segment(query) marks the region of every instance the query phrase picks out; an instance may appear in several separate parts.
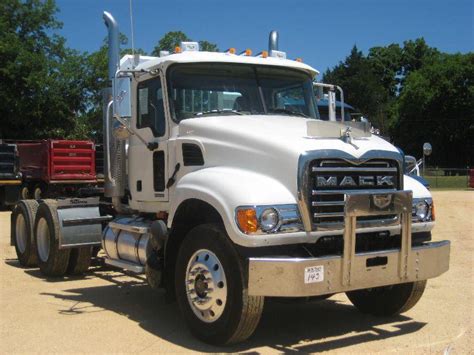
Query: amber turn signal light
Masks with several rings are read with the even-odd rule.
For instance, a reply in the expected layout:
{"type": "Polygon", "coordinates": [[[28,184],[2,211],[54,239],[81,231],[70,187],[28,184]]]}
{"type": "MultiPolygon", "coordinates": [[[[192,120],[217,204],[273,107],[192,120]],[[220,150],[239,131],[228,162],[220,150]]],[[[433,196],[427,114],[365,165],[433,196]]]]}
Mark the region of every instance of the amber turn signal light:
{"type": "Polygon", "coordinates": [[[254,233],[258,230],[258,223],[255,209],[251,208],[245,208],[237,210],[237,220],[239,227],[245,234],[254,233]]]}

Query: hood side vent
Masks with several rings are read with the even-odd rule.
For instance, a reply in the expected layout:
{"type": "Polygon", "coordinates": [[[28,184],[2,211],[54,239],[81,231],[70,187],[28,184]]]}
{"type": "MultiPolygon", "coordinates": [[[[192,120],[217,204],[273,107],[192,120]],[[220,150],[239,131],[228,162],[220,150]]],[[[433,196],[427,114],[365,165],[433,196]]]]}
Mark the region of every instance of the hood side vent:
{"type": "Polygon", "coordinates": [[[204,165],[204,160],[202,152],[199,146],[195,144],[187,143],[183,143],[182,145],[183,161],[184,166],[200,166],[204,165]]]}

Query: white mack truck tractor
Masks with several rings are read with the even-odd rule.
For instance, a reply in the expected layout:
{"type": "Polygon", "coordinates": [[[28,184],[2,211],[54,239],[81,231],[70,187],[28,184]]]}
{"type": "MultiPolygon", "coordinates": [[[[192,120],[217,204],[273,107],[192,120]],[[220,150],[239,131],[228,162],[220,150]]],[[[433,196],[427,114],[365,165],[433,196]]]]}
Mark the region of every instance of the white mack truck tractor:
{"type": "Polygon", "coordinates": [[[193,334],[204,341],[215,344],[229,344],[245,340],[255,331],[262,313],[265,298],[323,298],[343,291],[361,312],[391,317],[415,306],[422,295],[427,280],[449,270],[450,241],[431,242],[431,231],[434,225],[434,209],[430,192],[404,173],[404,154],[386,141],[370,133],[370,126],[364,122],[320,120],[312,86],[317,70],[297,60],[290,60],[279,50],[277,32],[271,32],[269,50],[254,56],[247,50],[239,54],[233,48],[223,53],[200,52],[198,42],[184,42],[172,53],[163,52],[157,57],[127,55],[119,59],[118,25],[110,13],[103,12],[109,35],[109,74],[112,87],[105,95],[104,118],[105,195],[112,200],[113,213],[102,213],[98,199],[88,198],[30,200],[20,201],[12,214],[12,242],[23,265],[38,265],[45,276],[83,273],[89,265],[93,247],[102,246],[107,264],[146,276],[151,287],[164,287],[170,299],[176,299],[184,318],[193,334]]]}

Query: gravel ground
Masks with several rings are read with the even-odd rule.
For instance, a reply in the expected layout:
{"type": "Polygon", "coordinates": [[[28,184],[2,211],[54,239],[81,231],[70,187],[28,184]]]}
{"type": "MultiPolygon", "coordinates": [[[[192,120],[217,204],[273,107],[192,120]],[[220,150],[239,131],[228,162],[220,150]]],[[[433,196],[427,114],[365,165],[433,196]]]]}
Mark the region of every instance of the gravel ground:
{"type": "Polygon", "coordinates": [[[287,352],[316,352],[327,351],[343,353],[391,352],[404,353],[473,353],[473,325],[474,305],[473,301],[474,191],[436,191],[433,193],[436,206],[437,224],[433,235],[435,240],[448,239],[452,242],[450,270],[438,278],[429,281],[424,296],[415,308],[394,319],[382,319],[358,313],[344,295],[336,295],[325,301],[308,304],[267,303],[260,325],[252,338],[243,344],[227,348],[209,346],[194,339],[186,328],[175,303],[166,303],[162,292],[151,291],[142,278],[125,275],[116,271],[97,267],[82,278],[45,279],[38,270],[21,268],[16,259],[14,248],[9,246],[10,212],[0,212],[0,353],[107,353],[208,352],[250,352],[254,353],[287,352]]]}

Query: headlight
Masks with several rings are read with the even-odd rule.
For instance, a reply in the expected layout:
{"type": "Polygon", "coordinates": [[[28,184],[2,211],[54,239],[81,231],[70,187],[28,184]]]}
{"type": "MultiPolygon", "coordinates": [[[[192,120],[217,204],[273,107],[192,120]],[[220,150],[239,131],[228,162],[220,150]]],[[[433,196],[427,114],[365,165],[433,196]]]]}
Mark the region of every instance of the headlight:
{"type": "Polygon", "coordinates": [[[419,201],[415,206],[415,214],[420,220],[424,220],[426,217],[429,211],[429,207],[427,203],[423,201],[419,201]]]}
{"type": "Polygon", "coordinates": [[[297,232],[303,230],[303,229],[297,205],[289,204],[287,205],[259,206],[241,206],[236,209],[236,222],[240,230],[246,234],[259,234],[282,233],[297,232]]]}
{"type": "Polygon", "coordinates": [[[272,231],[278,226],[279,222],[279,215],[277,211],[273,208],[264,209],[260,216],[259,223],[260,221],[260,228],[265,232],[270,232],[272,231]]]}
{"type": "Polygon", "coordinates": [[[431,221],[431,214],[432,200],[428,198],[424,199],[413,199],[412,220],[414,222],[422,222],[431,221]]]}

